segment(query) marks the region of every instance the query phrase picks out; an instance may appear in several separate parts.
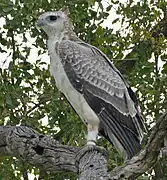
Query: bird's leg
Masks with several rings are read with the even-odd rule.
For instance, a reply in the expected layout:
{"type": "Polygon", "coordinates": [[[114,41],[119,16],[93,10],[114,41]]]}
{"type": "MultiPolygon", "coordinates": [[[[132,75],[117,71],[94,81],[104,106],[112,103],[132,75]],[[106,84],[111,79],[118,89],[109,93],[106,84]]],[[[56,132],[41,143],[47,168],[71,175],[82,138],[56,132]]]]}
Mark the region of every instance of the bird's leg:
{"type": "Polygon", "coordinates": [[[78,162],[79,164],[81,158],[87,154],[90,155],[92,153],[97,152],[95,153],[100,153],[104,156],[107,156],[107,150],[106,152],[105,148],[97,146],[96,147],[96,143],[98,132],[98,123],[95,124],[94,122],[94,125],[88,124],[87,127],[88,132],[87,141],[87,145],[82,148],[76,155],[76,164],[78,167],[78,162]]]}
{"type": "Polygon", "coordinates": [[[87,139],[87,145],[96,145],[96,143],[98,132],[98,125],[94,125],[94,126],[90,124],[88,124],[87,127],[88,132],[87,139]]]}
{"type": "Polygon", "coordinates": [[[87,141],[87,145],[82,148],[76,155],[76,164],[78,164],[79,163],[81,158],[87,154],[90,154],[95,152],[100,153],[104,156],[107,156],[107,150],[106,152],[105,148],[97,146],[96,147],[96,143],[98,132],[98,125],[93,125],[95,126],[88,124],[87,126],[88,132],[87,141]]]}

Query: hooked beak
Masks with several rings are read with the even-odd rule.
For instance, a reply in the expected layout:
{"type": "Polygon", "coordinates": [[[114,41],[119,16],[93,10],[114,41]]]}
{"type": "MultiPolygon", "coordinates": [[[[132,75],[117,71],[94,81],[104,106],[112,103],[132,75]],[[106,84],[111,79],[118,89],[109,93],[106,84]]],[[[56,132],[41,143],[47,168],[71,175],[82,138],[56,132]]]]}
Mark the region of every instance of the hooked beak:
{"type": "Polygon", "coordinates": [[[44,23],[42,19],[38,19],[37,22],[37,26],[41,27],[45,24],[44,23]]]}

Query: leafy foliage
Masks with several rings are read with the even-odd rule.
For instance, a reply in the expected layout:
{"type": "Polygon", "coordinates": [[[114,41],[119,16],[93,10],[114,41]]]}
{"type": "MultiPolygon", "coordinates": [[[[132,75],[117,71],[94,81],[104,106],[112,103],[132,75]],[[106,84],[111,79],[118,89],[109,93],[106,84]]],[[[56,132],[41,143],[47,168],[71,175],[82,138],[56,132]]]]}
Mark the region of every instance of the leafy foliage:
{"type": "MultiPolygon", "coordinates": [[[[80,122],[79,118],[60,92],[56,89],[55,84],[48,71],[49,63],[46,48],[46,35],[36,27],[36,21],[39,15],[44,11],[57,10],[65,5],[69,6],[74,26],[75,31],[81,39],[98,47],[111,58],[116,65],[124,75],[131,86],[135,89],[140,101],[141,107],[147,122],[148,130],[152,127],[158,117],[164,112],[167,107],[167,55],[166,48],[167,29],[166,8],[167,2],[164,0],[150,1],[150,4],[147,0],[138,1],[130,0],[127,4],[114,0],[105,3],[105,1],[83,0],[66,1],[58,0],[12,0],[0,0],[0,19],[6,22],[0,28],[0,52],[2,55],[0,62],[1,66],[0,71],[0,125],[24,125],[29,126],[44,134],[51,135],[62,143],[78,146],[84,145],[85,141],[85,126],[80,122]],[[108,18],[110,13],[115,9],[118,17],[110,23],[113,28],[103,27],[104,20],[108,18]],[[122,28],[116,31],[114,26],[119,22],[122,28]]],[[[69,173],[57,173],[53,175],[49,173],[42,175],[40,171],[28,165],[25,166],[26,170],[22,168],[24,162],[15,158],[6,158],[4,157],[0,159],[1,168],[0,173],[0,179],[20,179],[24,173],[33,173],[37,178],[39,174],[46,179],[64,179],[65,177],[71,179],[76,179],[76,175],[69,173]]],[[[122,164],[122,159],[114,148],[101,138],[98,144],[108,147],[110,155],[109,166],[109,170],[122,164]]],[[[139,179],[148,179],[149,173],[139,179]]]]}

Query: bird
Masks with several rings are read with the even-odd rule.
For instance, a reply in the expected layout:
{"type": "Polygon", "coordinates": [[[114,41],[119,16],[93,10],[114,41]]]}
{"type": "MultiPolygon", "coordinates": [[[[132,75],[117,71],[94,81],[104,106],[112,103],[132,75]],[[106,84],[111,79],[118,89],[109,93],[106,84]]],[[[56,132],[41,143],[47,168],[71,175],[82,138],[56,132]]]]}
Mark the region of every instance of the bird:
{"type": "Polygon", "coordinates": [[[50,74],[54,77],[57,88],[61,91],[87,127],[87,146],[95,146],[99,135],[105,138],[122,154],[125,159],[130,159],[140,151],[145,128],[144,123],[144,119],[141,113],[138,101],[132,89],[125,80],[118,69],[114,65],[112,62],[101,50],[94,46],[85,42],[78,37],[74,31],[72,22],[69,16],[70,14],[68,6],[57,11],[50,11],[42,13],[38,18],[37,25],[44,30],[48,37],[47,43],[48,51],[50,58],[50,74]]]}

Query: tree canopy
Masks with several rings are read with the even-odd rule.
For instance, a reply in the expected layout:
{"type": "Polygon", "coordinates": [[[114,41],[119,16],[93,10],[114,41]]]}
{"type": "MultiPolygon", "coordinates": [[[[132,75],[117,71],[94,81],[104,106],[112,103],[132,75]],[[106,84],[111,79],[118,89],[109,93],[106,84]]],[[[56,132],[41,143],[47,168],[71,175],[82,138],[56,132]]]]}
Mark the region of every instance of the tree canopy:
{"type": "MultiPolygon", "coordinates": [[[[9,125],[16,126],[22,125],[30,127],[42,134],[51,136],[58,141],[63,144],[75,146],[83,146],[85,143],[86,129],[82,122],[61,93],[56,88],[54,81],[49,72],[49,59],[47,55],[46,40],[46,34],[38,28],[36,24],[37,19],[40,14],[45,11],[58,10],[64,6],[68,6],[70,11],[70,16],[74,25],[74,30],[81,39],[101,49],[113,62],[121,72],[132,87],[136,91],[145,120],[148,132],[145,136],[145,143],[149,136],[151,127],[156,124],[156,120],[164,113],[167,107],[167,45],[166,41],[167,37],[167,2],[164,0],[149,1],[145,0],[130,0],[124,3],[116,0],[104,1],[86,0],[75,0],[71,1],[55,0],[0,0],[0,22],[3,22],[0,26],[0,95],[0,125],[5,126],[9,125]],[[103,24],[107,19],[112,11],[116,11],[117,17],[112,21],[106,21],[113,26],[105,27],[103,24]],[[120,23],[120,29],[115,29],[116,23],[120,23]]],[[[0,157],[0,179],[25,179],[28,173],[34,174],[37,180],[39,175],[45,179],[76,179],[76,174],[68,172],[45,172],[44,174],[37,168],[33,167],[25,162],[21,159],[13,157],[0,157]]],[[[118,154],[117,150],[105,140],[102,137],[97,144],[108,149],[109,155],[108,166],[109,170],[122,165],[123,161],[122,157],[118,154]]],[[[165,159],[161,158],[159,163],[162,167],[160,172],[158,164],[154,169],[144,174],[140,179],[146,179],[158,177],[167,178],[167,169],[165,166],[165,159]]]]}

